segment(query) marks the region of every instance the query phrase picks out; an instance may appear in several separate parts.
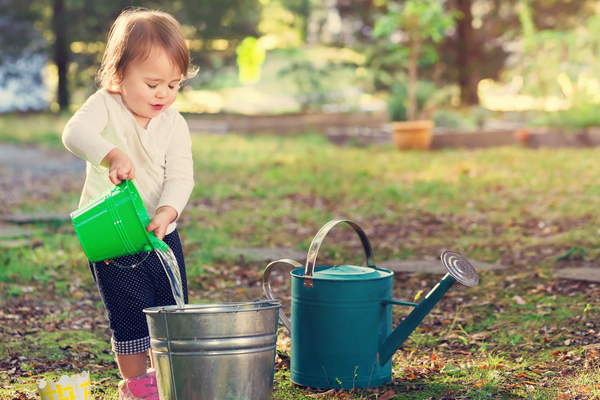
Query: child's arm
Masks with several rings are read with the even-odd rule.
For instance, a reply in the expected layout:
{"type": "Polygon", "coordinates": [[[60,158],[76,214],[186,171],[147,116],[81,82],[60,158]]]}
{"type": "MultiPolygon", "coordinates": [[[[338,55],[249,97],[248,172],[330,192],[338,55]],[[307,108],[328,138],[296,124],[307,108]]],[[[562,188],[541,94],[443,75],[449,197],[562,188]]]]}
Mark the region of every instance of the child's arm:
{"type": "Polygon", "coordinates": [[[192,143],[187,123],[181,115],[178,115],[174,127],[175,131],[166,153],[166,178],[164,188],[157,209],[155,217],[152,218],[151,222],[147,227],[147,231],[154,231],[156,236],[162,239],[159,235],[163,236],[168,226],[177,219],[185,207],[191,194],[194,185],[192,152],[191,147],[192,143]]]}
{"type": "Polygon", "coordinates": [[[100,169],[103,161],[109,152],[116,147],[101,135],[108,123],[108,111],[101,94],[98,92],[88,99],[84,104],[73,116],[68,122],[63,132],[62,137],[63,143],[67,149],[79,157],[91,163],[95,168],[100,169]]]}
{"type": "Polygon", "coordinates": [[[63,143],[67,149],[84,160],[90,162],[96,169],[109,168],[109,180],[114,184],[120,183],[122,179],[133,179],[135,175],[135,166],[128,156],[123,153],[120,149],[101,135],[108,123],[108,111],[104,100],[101,94],[98,92],[89,98],[67,123],[62,136],[63,143]]]}

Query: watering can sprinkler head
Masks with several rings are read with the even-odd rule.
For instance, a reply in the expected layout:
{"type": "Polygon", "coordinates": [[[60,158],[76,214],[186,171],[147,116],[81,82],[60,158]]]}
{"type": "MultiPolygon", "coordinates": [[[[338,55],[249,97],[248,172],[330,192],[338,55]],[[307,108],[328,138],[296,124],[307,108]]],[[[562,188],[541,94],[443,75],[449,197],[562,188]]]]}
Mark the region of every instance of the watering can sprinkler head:
{"type": "Polygon", "coordinates": [[[384,365],[392,356],[395,352],[428,314],[431,310],[456,281],[466,286],[471,287],[478,285],[479,279],[477,272],[467,259],[456,253],[451,251],[444,251],[441,255],[441,260],[448,272],[442,279],[425,297],[415,308],[390,335],[381,345],[378,355],[378,360],[380,365],[384,365]]]}
{"type": "Polygon", "coordinates": [[[466,286],[471,287],[477,286],[479,283],[479,278],[477,272],[467,259],[457,253],[450,251],[444,251],[441,255],[441,260],[451,276],[458,282],[466,286]]]}

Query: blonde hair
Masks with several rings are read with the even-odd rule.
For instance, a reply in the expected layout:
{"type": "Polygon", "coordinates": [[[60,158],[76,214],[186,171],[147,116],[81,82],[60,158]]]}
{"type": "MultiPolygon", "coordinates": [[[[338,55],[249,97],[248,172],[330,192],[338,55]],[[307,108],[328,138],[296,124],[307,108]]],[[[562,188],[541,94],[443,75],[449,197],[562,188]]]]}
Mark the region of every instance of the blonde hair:
{"type": "Polygon", "coordinates": [[[148,58],[154,49],[158,47],[164,50],[174,64],[181,72],[183,81],[191,78],[197,73],[197,68],[191,65],[190,55],[181,26],[177,20],[168,13],[140,8],[128,8],[121,13],[114,23],[110,31],[106,48],[101,65],[96,77],[96,82],[100,88],[105,88],[110,91],[120,84],[128,67],[135,61],[142,62],[148,58]]]}

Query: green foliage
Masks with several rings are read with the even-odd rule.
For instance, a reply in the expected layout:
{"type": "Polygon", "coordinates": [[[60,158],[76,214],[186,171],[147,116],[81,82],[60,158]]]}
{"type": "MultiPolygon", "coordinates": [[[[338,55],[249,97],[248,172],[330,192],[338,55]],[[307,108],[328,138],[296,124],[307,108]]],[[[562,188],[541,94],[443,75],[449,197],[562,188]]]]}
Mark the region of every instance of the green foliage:
{"type": "MultiPolygon", "coordinates": [[[[328,60],[324,62],[318,63],[308,60],[295,60],[291,63],[277,72],[279,77],[289,79],[295,87],[295,98],[301,105],[301,112],[321,110],[321,106],[329,101],[336,101],[335,92],[339,90],[339,81],[334,78],[345,72],[344,70],[349,66],[354,69],[355,67],[346,63],[338,63],[328,60]]],[[[292,55],[297,51],[288,51],[292,55]]]]}
{"type": "Polygon", "coordinates": [[[600,104],[592,103],[583,103],[565,110],[561,110],[550,112],[541,112],[529,122],[531,126],[543,126],[561,130],[567,133],[575,133],[583,128],[600,126],[600,114],[599,110],[600,104]]]}
{"type": "MultiPolygon", "coordinates": [[[[177,1],[163,0],[135,0],[131,1],[113,0],[95,1],[91,0],[67,1],[62,14],[57,16],[59,21],[69,21],[59,26],[64,27],[66,36],[64,51],[68,53],[68,69],[69,91],[82,103],[95,88],[93,77],[100,63],[110,27],[124,8],[131,7],[141,7],[169,12],[175,16],[183,26],[187,38],[198,44],[191,46],[194,62],[205,70],[216,68],[226,62],[233,61],[235,54],[235,45],[248,36],[256,34],[256,27],[260,21],[261,3],[251,0],[181,0],[177,1]],[[212,48],[213,41],[224,39],[231,43],[226,49],[212,48]]],[[[29,51],[45,52],[50,60],[54,60],[56,40],[53,9],[54,2],[47,0],[7,0],[0,5],[0,15],[6,16],[6,23],[0,22],[0,66],[3,58],[17,59],[29,51]]]]}
{"type": "MultiPolygon", "coordinates": [[[[437,54],[431,51],[432,44],[441,41],[447,29],[454,26],[454,17],[452,12],[446,12],[442,3],[438,0],[429,0],[421,1],[409,0],[401,4],[394,2],[388,4],[387,14],[383,15],[375,24],[373,31],[373,37],[387,36],[392,43],[399,43],[404,35],[410,51],[408,59],[408,91],[406,109],[406,119],[413,120],[417,117],[418,101],[416,91],[419,59],[424,55],[433,61],[437,60],[437,54]]],[[[397,114],[396,118],[401,117],[397,114]]]]}
{"type": "Polygon", "coordinates": [[[475,123],[476,127],[482,128],[488,118],[492,115],[491,111],[483,107],[478,106],[474,106],[469,109],[469,114],[475,123]]]}
{"type": "MultiPolygon", "coordinates": [[[[596,14],[589,17],[575,29],[558,31],[550,30],[534,30],[530,23],[526,24],[527,29],[524,33],[523,45],[524,49],[518,54],[520,58],[508,72],[506,77],[519,76],[518,80],[523,82],[519,93],[530,95],[534,97],[547,97],[552,96],[564,106],[574,107],[574,111],[557,114],[557,122],[564,117],[568,120],[562,125],[567,126],[586,126],[588,120],[595,120],[589,103],[600,103],[600,65],[598,56],[600,47],[600,15],[596,14]]],[[[520,18],[526,21],[532,18],[527,12],[521,12],[520,18]]]]}
{"type": "MultiPolygon", "coordinates": [[[[397,82],[392,86],[392,90],[388,100],[388,114],[390,121],[407,121],[407,108],[406,110],[408,99],[407,86],[402,82],[397,82]]],[[[436,90],[435,85],[430,82],[424,81],[419,81],[416,87],[417,109],[418,112],[422,111],[426,103],[431,97],[436,90]]]]}
{"type": "Polygon", "coordinates": [[[433,119],[436,127],[459,128],[464,126],[464,122],[462,117],[459,113],[455,112],[445,109],[441,109],[434,114],[433,119]]]}
{"type": "Polygon", "coordinates": [[[406,33],[411,42],[431,40],[436,43],[441,41],[445,36],[445,30],[455,25],[454,14],[445,10],[443,4],[437,0],[409,0],[403,3],[395,2],[390,2],[387,14],[383,15],[375,24],[373,31],[373,37],[388,36],[400,29],[406,33]]]}
{"type": "Polygon", "coordinates": [[[237,62],[239,69],[239,81],[243,84],[256,83],[260,81],[261,73],[261,67],[264,62],[266,54],[265,50],[257,43],[257,39],[253,37],[246,37],[236,49],[237,57],[237,62]]]}

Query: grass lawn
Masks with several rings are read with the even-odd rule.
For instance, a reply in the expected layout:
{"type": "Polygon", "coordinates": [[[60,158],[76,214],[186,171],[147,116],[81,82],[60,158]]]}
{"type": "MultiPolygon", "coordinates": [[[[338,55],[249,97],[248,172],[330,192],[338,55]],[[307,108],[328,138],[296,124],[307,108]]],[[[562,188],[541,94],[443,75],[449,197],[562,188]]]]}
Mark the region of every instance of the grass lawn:
{"type": "MultiPolygon", "coordinates": [[[[577,266],[595,266],[599,259],[600,151],[593,149],[529,150],[518,147],[402,153],[390,147],[337,148],[315,133],[292,137],[217,135],[193,136],[196,187],[180,222],[192,302],[252,301],[263,296],[260,281],[265,264],[233,256],[228,248],[283,247],[306,251],[319,228],[334,217],[354,220],[367,232],[375,253],[375,262],[393,259],[435,259],[446,248],[476,260],[506,265],[507,269],[480,273],[480,285],[472,289],[455,284],[393,357],[393,381],[383,387],[330,392],[298,387],[289,381],[289,341],[280,330],[274,399],[346,398],[357,399],[600,399],[600,284],[555,279],[555,270],[577,266]]],[[[109,345],[110,330],[87,264],[70,224],[26,224],[35,238],[33,246],[1,249],[0,259],[0,399],[35,398],[35,382],[84,370],[92,372],[95,399],[112,399],[119,377],[109,345]]],[[[76,208],[84,173],[15,183],[9,179],[19,171],[2,170],[0,209],[5,213],[15,209],[26,211],[70,211],[76,208]],[[29,189],[35,196],[14,196],[29,189]]],[[[52,150],[60,149],[59,127],[65,122],[47,117],[1,117],[0,141],[8,144],[39,143],[52,150]]],[[[364,263],[362,245],[351,228],[342,225],[330,232],[319,253],[319,264],[364,263]]],[[[442,277],[420,274],[395,274],[394,298],[409,301],[426,294],[442,277]]],[[[289,310],[289,280],[273,287],[285,308],[289,310]]],[[[394,326],[406,315],[406,309],[394,308],[394,326]]]]}

